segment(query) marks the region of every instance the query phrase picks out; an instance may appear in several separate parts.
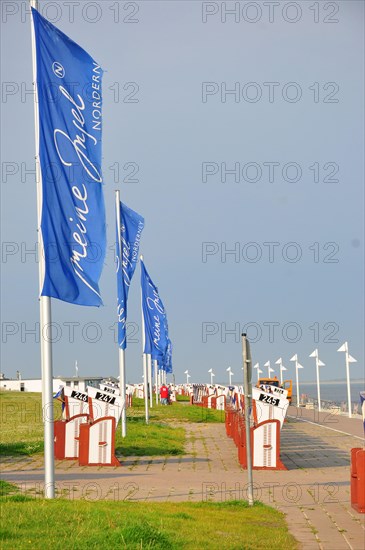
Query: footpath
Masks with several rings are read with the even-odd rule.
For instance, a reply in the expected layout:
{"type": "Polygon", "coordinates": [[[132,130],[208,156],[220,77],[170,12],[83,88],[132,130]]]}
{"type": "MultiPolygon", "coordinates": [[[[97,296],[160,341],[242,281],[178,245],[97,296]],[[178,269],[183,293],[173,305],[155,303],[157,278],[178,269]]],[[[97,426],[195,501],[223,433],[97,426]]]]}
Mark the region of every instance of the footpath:
{"type": "MultiPolygon", "coordinates": [[[[340,550],[344,549],[361,550],[365,549],[365,516],[352,509],[350,502],[350,448],[363,446],[363,425],[361,419],[349,419],[342,416],[289,407],[288,420],[284,425],[281,436],[281,458],[288,471],[254,471],[255,498],[277,508],[286,514],[289,529],[298,541],[302,549],[340,550]]],[[[70,499],[84,498],[91,501],[102,499],[143,501],[147,503],[159,501],[221,501],[247,498],[247,473],[238,465],[236,445],[226,436],[224,424],[185,424],[187,435],[186,455],[174,457],[133,457],[121,460],[122,466],[117,468],[79,467],[76,461],[58,461],[56,465],[57,494],[70,499]]],[[[13,458],[3,462],[1,476],[5,480],[19,484],[24,492],[41,495],[43,487],[43,458],[13,458]]]]}

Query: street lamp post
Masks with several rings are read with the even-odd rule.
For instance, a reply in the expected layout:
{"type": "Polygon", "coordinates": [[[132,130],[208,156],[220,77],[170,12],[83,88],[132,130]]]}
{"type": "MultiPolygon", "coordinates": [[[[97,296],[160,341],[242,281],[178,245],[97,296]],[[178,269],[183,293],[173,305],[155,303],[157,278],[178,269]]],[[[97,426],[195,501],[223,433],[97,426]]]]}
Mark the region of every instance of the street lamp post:
{"type": "Polygon", "coordinates": [[[210,373],[211,377],[211,385],[213,385],[213,379],[215,376],[215,375],[212,368],[207,371],[210,373]]]}
{"type": "Polygon", "coordinates": [[[256,363],[253,368],[257,369],[257,382],[259,382],[260,377],[260,373],[261,375],[263,371],[259,369],[259,363],[256,363]]]}
{"type": "Polygon", "coordinates": [[[229,367],[226,369],[229,374],[229,384],[231,387],[232,383],[232,377],[234,374],[231,369],[231,367],[229,367]]]}
{"type": "Polygon", "coordinates": [[[268,361],[263,365],[268,368],[268,378],[271,378],[271,373],[274,373],[274,369],[272,368],[271,367],[270,361],[268,361]]]}
{"type": "Polygon", "coordinates": [[[348,414],[349,418],[352,418],[351,403],[351,394],[350,379],[349,364],[352,363],[357,362],[357,360],[349,354],[348,349],[348,343],[346,342],[336,351],[341,352],[345,352],[346,370],[347,385],[348,405],[348,414]]]}
{"type": "Polygon", "coordinates": [[[296,370],[296,389],[297,397],[296,395],[297,407],[301,406],[300,405],[300,398],[299,379],[298,370],[303,367],[298,361],[298,357],[296,353],[290,360],[295,362],[296,370]]]}
{"type": "Polygon", "coordinates": [[[277,364],[278,364],[280,368],[280,380],[281,386],[283,383],[283,371],[285,371],[287,370],[285,366],[284,366],[282,362],[282,358],[281,357],[274,363],[277,364]]]}
{"type": "Polygon", "coordinates": [[[316,369],[317,389],[318,410],[320,413],[321,409],[321,403],[320,388],[319,371],[319,367],[321,366],[325,366],[325,364],[319,359],[318,354],[318,349],[316,349],[308,356],[310,357],[314,357],[316,360],[316,369]]]}
{"type": "Polygon", "coordinates": [[[187,370],[183,373],[186,374],[186,384],[189,384],[189,379],[191,376],[189,375],[189,371],[187,370]]]}

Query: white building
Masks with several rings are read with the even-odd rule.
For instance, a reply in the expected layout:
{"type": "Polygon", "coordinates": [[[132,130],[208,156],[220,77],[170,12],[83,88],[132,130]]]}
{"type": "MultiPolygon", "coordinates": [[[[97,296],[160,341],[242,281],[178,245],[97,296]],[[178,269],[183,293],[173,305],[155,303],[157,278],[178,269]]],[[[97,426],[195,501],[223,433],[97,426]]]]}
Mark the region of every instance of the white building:
{"type": "MultiPolygon", "coordinates": [[[[57,392],[60,386],[67,386],[81,391],[85,391],[88,385],[89,386],[99,387],[99,384],[106,378],[101,376],[97,377],[93,376],[87,377],[57,377],[53,379],[53,393],[57,392]]],[[[0,390],[31,392],[41,393],[42,383],[41,379],[10,379],[0,378],[0,390]]]]}

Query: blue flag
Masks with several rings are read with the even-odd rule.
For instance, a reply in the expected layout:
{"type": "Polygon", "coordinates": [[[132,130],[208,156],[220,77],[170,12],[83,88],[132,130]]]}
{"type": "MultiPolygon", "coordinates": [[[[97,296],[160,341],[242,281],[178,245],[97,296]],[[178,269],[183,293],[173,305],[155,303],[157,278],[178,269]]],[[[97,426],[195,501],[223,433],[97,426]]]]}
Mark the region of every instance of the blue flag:
{"type": "Polygon", "coordinates": [[[36,43],[37,81],[39,108],[39,151],[42,182],[42,201],[41,224],[45,264],[45,275],[41,294],[79,305],[100,306],[102,303],[98,284],[104,262],[106,243],[106,229],[101,166],[102,95],[101,91],[102,69],[89,54],[43,17],[36,10],[32,9],[36,43]]]}
{"type": "Polygon", "coordinates": [[[118,304],[117,308],[118,322],[118,341],[119,345],[122,349],[126,349],[127,342],[126,337],[127,303],[130,284],[137,264],[141,234],[144,227],[144,218],[121,202],[120,203],[120,228],[116,228],[117,232],[116,247],[117,275],[117,282],[118,304]],[[119,250],[119,232],[120,230],[121,250],[119,250]]]}
{"type": "Polygon", "coordinates": [[[171,341],[169,337],[167,337],[167,346],[165,354],[163,358],[159,362],[159,366],[160,370],[163,370],[167,372],[165,373],[171,373],[173,372],[172,363],[172,345],[171,341]]]}
{"type": "Polygon", "coordinates": [[[158,288],[153,283],[146,269],[143,261],[141,261],[141,276],[142,298],[142,306],[145,328],[145,342],[144,353],[149,354],[161,364],[166,353],[168,340],[166,314],[164,306],[158,292],[158,288]]]}
{"type": "Polygon", "coordinates": [[[169,332],[167,319],[166,312],[165,313],[165,318],[164,320],[166,337],[167,343],[165,353],[163,357],[158,361],[159,369],[164,371],[167,373],[171,373],[173,372],[172,365],[172,343],[170,339],[168,334],[169,332]]]}

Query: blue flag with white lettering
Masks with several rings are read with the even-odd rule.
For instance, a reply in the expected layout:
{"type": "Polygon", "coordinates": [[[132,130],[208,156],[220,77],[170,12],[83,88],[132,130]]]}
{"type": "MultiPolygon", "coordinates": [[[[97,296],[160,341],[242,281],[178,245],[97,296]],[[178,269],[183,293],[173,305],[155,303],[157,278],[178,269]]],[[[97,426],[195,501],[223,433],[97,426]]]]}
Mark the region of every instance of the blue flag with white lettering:
{"type": "Polygon", "coordinates": [[[167,337],[167,346],[166,351],[164,356],[159,362],[159,366],[160,370],[163,370],[167,372],[165,373],[171,373],[173,372],[172,363],[172,345],[171,341],[169,337],[167,337]]]}
{"type": "Polygon", "coordinates": [[[98,284],[104,261],[106,245],[106,228],[101,167],[102,103],[101,83],[103,70],[88,53],[40,15],[37,10],[32,9],[36,45],[37,83],[39,111],[39,151],[42,186],[41,231],[44,251],[45,273],[41,294],[75,304],[99,307],[102,303],[98,284]]]}
{"type": "Polygon", "coordinates": [[[117,307],[118,323],[118,341],[119,345],[122,349],[126,349],[127,342],[126,337],[127,303],[130,284],[137,264],[141,234],[144,227],[144,218],[121,202],[120,203],[120,228],[116,228],[117,232],[116,247],[117,279],[117,283],[118,303],[117,307]],[[119,231],[120,235],[121,249],[119,249],[119,231]]]}
{"type": "Polygon", "coordinates": [[[160,363],[163,359],[166,353],[168,341],[166,315],[164,306],[158,292],[158,288],[153,283],[146,269],[143,261],[141,261],[141,276],[142,298],[142,306],[145,328],[145,342],[144,353],[149,354],[160,363]]]}

